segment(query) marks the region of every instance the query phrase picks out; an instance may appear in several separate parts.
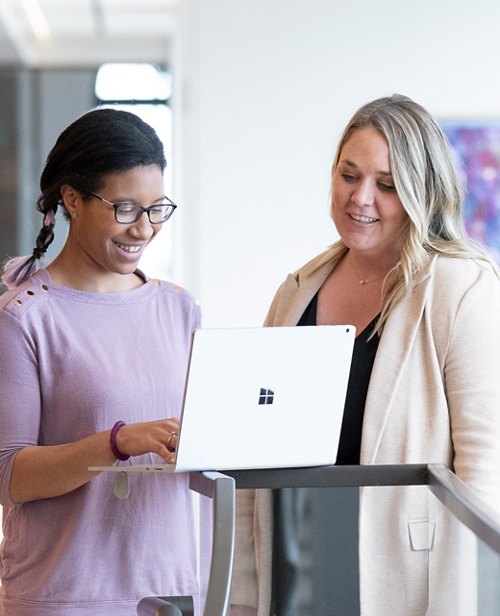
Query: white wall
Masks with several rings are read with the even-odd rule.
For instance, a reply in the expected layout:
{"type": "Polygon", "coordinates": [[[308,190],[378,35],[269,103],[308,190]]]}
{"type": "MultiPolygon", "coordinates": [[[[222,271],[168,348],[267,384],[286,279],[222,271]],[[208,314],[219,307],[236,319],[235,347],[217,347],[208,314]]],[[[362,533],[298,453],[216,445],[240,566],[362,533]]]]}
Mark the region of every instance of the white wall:
{"type": "Polygon", "coordinates": [[[178,42],[181,64],[177,67],[179,132],[183,139],[177,191],[185,198],[178,237],[179,277],[201,300],[205,327],[260,325],[276,288],[286,274],[325,248],[336,236],[328,212],[330,166],[340,131],[358,106],[374,98],[398,92],[411,96],[439,117],[500,117],[500,4],[494,0],[240,0],[183,0],[183,32],[178,42]]]}

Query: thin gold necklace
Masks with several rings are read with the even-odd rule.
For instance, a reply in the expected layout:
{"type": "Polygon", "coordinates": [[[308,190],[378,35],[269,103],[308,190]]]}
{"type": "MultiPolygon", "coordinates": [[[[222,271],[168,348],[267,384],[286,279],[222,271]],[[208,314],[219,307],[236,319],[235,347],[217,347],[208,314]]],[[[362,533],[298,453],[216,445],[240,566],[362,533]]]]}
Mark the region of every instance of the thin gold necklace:
{"type": "Polygon", "coordinates": [[[387,275],[387,273],[383,275],[376,278],[370,279],[362,279],[356,271],[352,263],[353,262],[350,262],[351,268],[355,276],[358,281],[359,285],[363,286],[363,285],[367,284],[384,279],[387,275]]]}

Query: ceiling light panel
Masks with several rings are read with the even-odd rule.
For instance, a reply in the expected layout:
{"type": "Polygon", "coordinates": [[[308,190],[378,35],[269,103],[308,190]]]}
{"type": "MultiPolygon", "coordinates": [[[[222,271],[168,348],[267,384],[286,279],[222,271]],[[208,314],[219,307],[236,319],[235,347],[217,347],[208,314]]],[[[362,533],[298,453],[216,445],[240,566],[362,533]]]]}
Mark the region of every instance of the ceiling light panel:
{"type": "Polygon", "coordinates": [[[91,37],[94,33],[94,25],[91,0],[38,0],[54,38],[60,39],[64,39],[75,36],[79,37],[91,37]]]}
{"type": "Polygon", "coordinates": [[[175,7],[177,2],[165,0],[148,0],[144,1],[138,0],[100,0],[107,31],[111,36],[165,36],[172,32],[176,23],[176,14],[175,7]]]}

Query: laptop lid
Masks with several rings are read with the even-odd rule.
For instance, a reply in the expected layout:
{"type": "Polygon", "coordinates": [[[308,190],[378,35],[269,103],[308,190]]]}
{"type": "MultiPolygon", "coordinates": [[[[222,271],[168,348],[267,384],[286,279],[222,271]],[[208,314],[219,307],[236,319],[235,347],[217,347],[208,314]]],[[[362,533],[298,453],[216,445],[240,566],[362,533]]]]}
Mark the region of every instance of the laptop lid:
{"type": "Polygon", "coordinates": [[[92,467],[92,470],[178,472],[201,470],[229,470],[313,466],[335,464],[356,329],[350,325],[265,328],[199,329],[194,333],[185,392],[175,464],[124,465],[105,467],[92,467]]]}
{"type": "Polygon", "coordinates": [[[176,470],[216,470],[311,466],[335,464],[356,329],[350,325],[234,329],[200,329],[194,334],[176,462],[176,470]]]}

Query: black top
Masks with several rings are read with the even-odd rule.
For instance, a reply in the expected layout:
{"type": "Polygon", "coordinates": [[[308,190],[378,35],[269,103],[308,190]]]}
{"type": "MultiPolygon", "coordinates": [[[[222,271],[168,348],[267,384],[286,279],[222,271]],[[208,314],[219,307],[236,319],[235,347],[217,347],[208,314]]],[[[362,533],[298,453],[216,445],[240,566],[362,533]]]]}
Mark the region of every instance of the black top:
{"type": "MultiPolygon", "coordinates": [[[[328,489],[303,488],[275,490],[273,496],[274,513],[272,598],[273,606],[272,613],[276,616],[295,616],[304,612],[302,605],[307,603],[309,613],[315,616],[338,614],[345,616],[356,616],[360,615],[359,586],[359,565],[357,548],[359,531],[358,526],[359,492],[357,488],[328,489]],[[310,596],[304,596],[304,588],[310,589],[310,596]]],[[[379,339],[377,335],[368,340],[377,322],[378,316],[357,336],[355,341],[346,397],[337,458],[337,465],[359,465],[364,407],[371,373],[379,339]]],[[[302,315],[298,325],[316,326],[317,293],[302,315]]]]}
{"type": "MultiPolygon", "coordinates": [[[[378,320],[378,315],[362,332],[358,334],[355,340],[346,397],[337,458],[337,465],[356,465],[360,463],[360,453],[362,426],[366,397],[372,369],[379,342],[378,334],[368,340],[378,320]]],[[[316,326],[316,319],[318,295],[316,293],[297,324],[301,326],[316,326]]]]}

